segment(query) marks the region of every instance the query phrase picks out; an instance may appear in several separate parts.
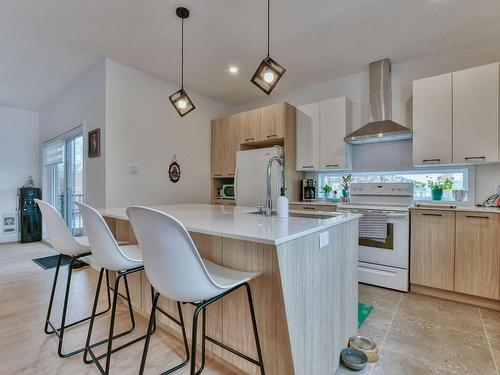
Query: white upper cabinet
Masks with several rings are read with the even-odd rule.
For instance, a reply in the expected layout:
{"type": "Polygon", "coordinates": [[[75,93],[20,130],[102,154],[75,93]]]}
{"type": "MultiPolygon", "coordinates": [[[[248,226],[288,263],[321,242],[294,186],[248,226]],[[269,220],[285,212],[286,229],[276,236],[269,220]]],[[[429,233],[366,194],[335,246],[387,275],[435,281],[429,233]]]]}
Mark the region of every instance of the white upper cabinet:
{"type": "Polygon", "coordinates": [[[432,164],[475,164],[485,162],[496,162],[500,160],[499,153],[499,86],[499,63],[487,65],[415,81],[413,85],[413,163],[417,166],[432,164]]]}
{"type": "Polygon", "coordinates": [[[475,163],[499,160],[499,138],[498,134],[499,122],[499,64],[495,63],[453,73],[453,163],[475,163]]]}
{"type": "Polygon", "coordinates": [[[320,103],[312,103],[298,107],[296,122],[297,129],[296,136],[297,147],[296,162],[296,170],[301,171],[316,170],[319,168],[320,148],[319,138],[320,130],[320,103]]]}
{"type": "Polygon", "coordinates": [[[351,164],[350,145],[345,142],[343,137],[351,131],[351,101],[345,97],[340,97],[320,102],[320,169],[324,170],[339,169],[351,169],[351,164]]]}
{"type": "Polygon", "coordinates": [[[413,82],[413,165],[442,164],[452,164],[452,114],[453,104],[452,89],[452,73],[418,80],[413,82]]]}

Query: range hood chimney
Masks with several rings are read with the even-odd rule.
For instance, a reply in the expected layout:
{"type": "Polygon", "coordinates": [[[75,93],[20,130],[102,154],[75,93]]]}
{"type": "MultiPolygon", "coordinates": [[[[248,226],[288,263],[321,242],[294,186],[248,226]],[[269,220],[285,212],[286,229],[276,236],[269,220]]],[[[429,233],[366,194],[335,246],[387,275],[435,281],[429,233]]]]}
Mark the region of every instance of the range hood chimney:
{"type": "Polygon", "coordinates": [[[412,131],[396,122],[392,121],[392,100],[391,77],[391,61],[387,58],[369,64],[369,90],[370,112],[371,122],[357,130],[347,135],[344,139],[347,142],[353,144],[359,144],[405,140],[412,138],[412,131]]]}

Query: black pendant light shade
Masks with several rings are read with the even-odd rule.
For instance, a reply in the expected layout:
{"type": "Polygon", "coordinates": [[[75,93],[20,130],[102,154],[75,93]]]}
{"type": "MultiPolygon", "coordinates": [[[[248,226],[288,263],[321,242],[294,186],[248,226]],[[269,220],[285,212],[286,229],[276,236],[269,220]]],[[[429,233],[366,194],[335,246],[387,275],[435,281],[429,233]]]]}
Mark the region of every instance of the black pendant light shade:
{"type": "Polygon", "coordinates": [[[180,116],[182,117],[195,109],[195,105],[194,104],[185,91],[183,85],[183,76],[184,68],[183,64],[184,50],[184,19],[189,18],[189,10],[183,7],[178,7],[176,10],[177,17],[181,18],[182,30],[181,34],[182,36],[181,61],[181,89],[176,92],[169,97],[170,101],[180,116]]]}
{"type": "Polygon", "coordinates": [[[169,97],[170,101],[181,117],[187,114],[196,108],[193,103],[183,88],[182,88],[176,92],[169,97]]]}
{"type": "Polygon", "coordinates": [[[286,69],[270,57],[270,0],[267,1],[268,9],[267,7],[268,15],[268,25],[267,56],[260,64],[253,76],[251,82],[253,83],[268,95],[269,95],[282,77],[286,71],[286,69]]]}
{"type": "Polygon", "coordinates": [[[269,95],[287,70],[284,68],[270,57],[268,55],[261,63],[254,74],[251,80],[253,83],[268,95],[269,95]]]}

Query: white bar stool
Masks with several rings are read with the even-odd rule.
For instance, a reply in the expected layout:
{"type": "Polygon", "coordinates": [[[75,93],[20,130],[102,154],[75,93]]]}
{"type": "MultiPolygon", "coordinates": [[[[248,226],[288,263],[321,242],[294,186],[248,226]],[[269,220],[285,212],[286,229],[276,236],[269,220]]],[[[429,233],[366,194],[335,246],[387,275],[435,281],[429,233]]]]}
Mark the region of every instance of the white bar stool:
{"type": "MultiPolygon", "coordinates": [[[[139,243],[143,251],[145,272],[152,286],[158,291],[154,297],[146,340],[140,370],[141,375],[144,371],[150,338],[153,333],[155,312],[160,294],[172,300],[185,303],[191,303],[196,307],[193,318],[190,375],[200,374],[203,370],[205,363],[205,339],[229,351],[254,364],[260,368],[261,375],[265,375],[264,367],[257,326],[249,281],[258,277],[260,273],[252,273],[233,270],[202,259],[196,247],[184,225],[175,218],[165,213],[145,207],[129,207],[127,213],[139,243]],[[206,319],[206,308],[213,303],[241,287],[246,288],[258,357],[256,360],[206,335],[205,331],[206,319]],[[196,371],[196,354],[198,318],[202,311],[202,361],[200,369],[196,371]]],[[[163,374],[168,374],[176,369],[171,369],[163,374]]]]}
{"type": "MultiPolygon", "coordinates": [[[[97,288],[96,294],[85,347],[84,360],[85,363],[95,363],[102,374],[109,374],[111,354],[143,339],[147,336],[144,335],[113,349],[112,344],[114,339],[130,332],[135,326],[135,321],[130,296],[127,278],[127,275],[144,270],[141,250],[138,245],[119,246],[100,213],[90,206],[81,203],[77,203],[84,221],[86,231],[87,231],[93,257],[102,267],[99,278],[102,279],[104,270],[116,272],[117,274],[113,290],[114,291],[109,332],[109,338],[103,341],[108,343],[107,352],[100,356],[96,356],[92,350],[92,348],[101,343],[94,344],[90,344],[96,312],[100,287],[97,288]],[[117,299],[119,296],[128,300],[128,308],[132,323],[132,329],[119,335],[113,336],[116,313],[117,299]],[[119,293],[119,283],[123,277],[126,293],[126,297],[119,293]],[[106,356],[106,363],[103,369],[99,361],[106,356]],[[89,353],[92,358],[91,360],[86,359],[89,353]]],[[[177,322],[177,320],[169,315],[166,315],[171,319],[177,322]]],[[[153,332],[156,327],[155,321],[153,323],[153,332]]]]}
{"type": "MultiPolygon", "coordinates": [[[[66,325],[66,319],[73,268],[74,264],[82,257],[91,255],[87,237],[73,237],[57,210],[51,204],[35,198],[36,203],[42,212],[42,217],[47,229],[50,246],[59,253],[58,262],[56,267],[52,289],[50,297],[47,315],[44,328],[46,334],[55,334],[58,338],[58,356],[62,358],[66,358],[85,351],[84,347],[68,353],[63,353],[63,340],[66,329],[91,319],[91,316],[82,319],[66,325]],[[50,320],[59,272],[61,267],[62,255],[70,256],[71,260],[69,264],[66,285],[60,328],[55,328],[53,324],[50,320]]],[[[111,306],[108,275],[106,273],[108,306],[107,309],[95,315],[103,314],[110,310],[111,306]]],[[[99,284],[103,281],[101,277],[99,284]]]]}

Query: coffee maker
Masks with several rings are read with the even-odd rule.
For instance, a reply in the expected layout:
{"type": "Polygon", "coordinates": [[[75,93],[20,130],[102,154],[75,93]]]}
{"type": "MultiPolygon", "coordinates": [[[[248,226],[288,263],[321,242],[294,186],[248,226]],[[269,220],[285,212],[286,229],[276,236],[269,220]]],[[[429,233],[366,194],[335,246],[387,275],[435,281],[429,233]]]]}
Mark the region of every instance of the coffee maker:
{"type": "Polygon", "coordinates": [[[300,200],[303,201],[313,201],[317,199],[317,183],[315,179],[304,179],[300,181],[300,200]]]}

